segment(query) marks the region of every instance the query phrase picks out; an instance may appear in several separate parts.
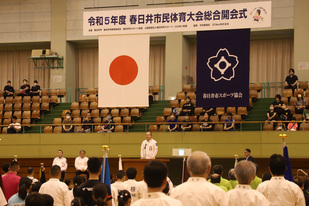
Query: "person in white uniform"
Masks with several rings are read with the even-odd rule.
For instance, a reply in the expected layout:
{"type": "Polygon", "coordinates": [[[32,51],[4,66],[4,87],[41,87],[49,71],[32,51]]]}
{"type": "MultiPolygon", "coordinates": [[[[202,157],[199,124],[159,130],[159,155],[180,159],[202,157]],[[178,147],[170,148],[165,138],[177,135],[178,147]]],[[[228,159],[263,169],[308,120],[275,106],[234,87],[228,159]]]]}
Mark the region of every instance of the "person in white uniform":
{"type": "Polygon", "coordinates": [[[118,193],[122,190],[128,190],[128,188],[126,184],[124,184],[125,176],[126,175],[124,171],[123,170],[119,170],[116,175],[117,177],[117,181],[115,183],[111,184],[112,201],[112,205],[118,205],[118,201],[117,196],[118,198],[118,193]]]}
{"type": "Polygon", "coordinates": [[[87,167],[88,157],[85,156],[86,153],[85,150],[80,150],[80,156],[78,156],[75,160],[76,175],[85,174],[87,175],[87,179],[89,179],[89,174],[87,170],[87,167]]]}
{"type": "Polygon", "coordinates": [[[152,138],[152,134],[151,132],[147,132],[146,135],[146,140],[143,141],[141,147],[141,159],[155,159],[156,155],[157,155],[158,149],[157,142],[153,139],[152,138]]]}
{"type": "Polygon", "coordinates": [[[65,177],[65,173],[68,166],[67,161],[67,159],[63,157],[63,151],[60,149],[59,148],[57,155],[58,153],[58,157],[54,158],[52,165],[52,166],[57,165],[61,168],[61,176],[60,181],[63,181],[65,177]]]}
{"type": "Polygon", "coordinates": [[[34,169],[31,167],[30,166],[27,170],[28,176],[27,177],[32,180],[32,184],[39,181],[37,180],[39,179],[34,178],[34,169]]]}
{"type": "Polygon", "coordinates": [[[178,200],[174,199],[166,195],[162,192],[166,186],[167,180],[167,169],[166,165],[161,162],[156,160],[151,160],[153,161],[148,162],[144,168],[144,179],[147,185],[148,189],[147,188],[148,191],[145,196],[132,204],[132,206],[146,206],[150,205],[171,206],[180,206],[183,204],[178,200]]]}
{"type": "Polygon", "coordinates": [[[64,206],[65,204],[65,199],[67,195],[68,189],[67,185],[64,183],[59,181],[59,180],[61,176],[61,169],[58,165],[54,165],[53,167],[52,165],[50,172],[51,178],[46,183],[42,184],[42,185],[39,191],[40,194],[47,194],[53,197],[54,201],[54,205],[60,206],[64,206]]]}
{"type": "Polygon", "coordinates": [[[258,186],[257,191],[263,194],[270,202],[272,206],[305,206],[305,202],[304,195],[302,191],[298,185],[285,179],[284,176],[286,169],[286,160],[282,155],[278,154],[274,154],[270,157],[268,165],[272,178],[268,181],[263,182],[258,186]]]}
{"type": "Polygon", "coordinates": [[[132,167],[131,167],[126,170],[126,173],[128,180],[123,183],[127,186],[128,191],[130,192],[131,198],[131,203],[135,202],[136,201],[142,197],[140,190],[139,183],[135,180],[137,173],[137,172],[136,168],[132,167]]]}
{"type": "Polygon", "coordinates": [[[195,151],[188,157],[187,164],[187,169],[190,175],[188,181],[174,188],[171,193],[171,197],[180,200],[184,205],[205,206],[217,205],[224,206],[228,205],[228,200],[227,193],[223,190],[217,186],[207,181],[206,179],[211,170],[211,161],[209,157],[206,153],[199,151],[195,151]]]}
{"type": "Polygon", "coordinates": [[[256,167],[253,162],[244,160],[238,163],[235,168],[234,171],[236,178],[238,181],[238,185],[236,185],[235,189],[228,191],[229,202],[228,206],[244,206],[242,205],[251,206],[268,206],[271,204],[270,203],[264,195],[257,191],[252,189],[250,185],[250,184],[255,177],[256,171],[256,167]]]}

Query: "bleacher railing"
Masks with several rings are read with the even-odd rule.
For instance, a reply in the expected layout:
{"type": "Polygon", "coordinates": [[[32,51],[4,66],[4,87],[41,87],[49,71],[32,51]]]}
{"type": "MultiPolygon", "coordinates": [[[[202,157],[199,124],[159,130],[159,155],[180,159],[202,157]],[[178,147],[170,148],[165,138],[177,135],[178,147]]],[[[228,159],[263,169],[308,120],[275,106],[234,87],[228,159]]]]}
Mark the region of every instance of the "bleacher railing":
{"type": "MultiPolygon", "coordinates": [[[[160,88],[160,92],[158,94],[158,99],[155,100],[164,100],[165,94],[165,85],[160,85],[159,88],[160,88]]],[[[85,94],[87,93],[87,89],[89,88],[77,88],[76,91],[76,101],[78,101],[78,97],[79,98],[81,94],[85,94]]],[[[149,91],[151,94],[152,88],[153,86],[151,86],[153,85],[149,86],[149,91]]],[[[98,88],[96,87],[93,89],[97,90],[98,88]]]]}
{"type": "MultiPolygon", "coordinates": [[[[147,132],[150,125],[156,125],[158,131],[151,131],[154,132],[168,132],[166,126],[172,124],[167,122],[148,122],[146,123],[116,123],[108,124],[114,126],[123,125],[123,132],[130,132],[134,127],[136,125],[140,126],[143,125],[144,127],[143,131],[138,132],[147,132]],[[162,131],[159,131],[159,127],[163,127],[162,131]]],[[[244,131],[276,131],[271,129],[265,130],[263,129],[265,124],[272,125],[263,121],[234,121],[236,130],[241,132],[244,131]],[[258,125],[259,130],[243,130],[243,126],[247,124],[253,124],[258,125]]],[[[44,128],[47,126],[53,127],[59,126],[63,127],[63,124],[21,124],[22,130],[21,134],[27,133],[27,128],[32,127],[40,127],[39,133],[44,133],[44,128]]],[[[299,123],[299,130],[295,131],[309,131],[309,122],[301,121],[274,121],[270,123],[276,124],[279,123],[287,124],[290,123],[299,123]],[[304,124],[308,124],[306,128],[304,124]]],[[[76,123],[66,124],[67,125],[72,125],[74,129],[73,133],[77,133],[76,128],[85,125],[92,126],[92,132],[89,133],[95,133],[94,130],[95,126],[101,126],[108,125],[105,123],[94,123],[90,124],[76,123]]],[[[223,126],[225,122],[214,122],[216,121],[210,123],[214,125],[218,124],[222,125],[219,130],[215,130],[215,132],[234,132],[232,131],[224,131],[223,126]]],[[[212,131],[203,131],[203,128],[198,131],[176,131],[179,132],[214,132],[212,131]]],[[[190,122],[189,124],[202,126],[203,122],[190,122]]],[[[8,125],[0,125],[1,132],[4,127],[8,128],[8,125]]],[[[183,123],[172,123],[174,124],[178,124],[180,128],[183,123]]],[[[288,131],[286,130],[279,130],[282,131],[288,131]]],[[[50,132],[53,133],[57,132],[50,132]]]]}
{"type": "MultiPolygon", "coordinates": [[[[262,89],[260,98],[275,98],[273,97],[277,94],[282,94],[285,86],[285,82],[260,82],[263,85],[263,91],[262,89]]],[[[253,86],[254,82],[249,83],[253,86]]],[[[256,83],[260,83],[258,82],[256,82],[256,83]]],[[[309,81],[305,81],[308,82],[309,82],[309,81]]]]}

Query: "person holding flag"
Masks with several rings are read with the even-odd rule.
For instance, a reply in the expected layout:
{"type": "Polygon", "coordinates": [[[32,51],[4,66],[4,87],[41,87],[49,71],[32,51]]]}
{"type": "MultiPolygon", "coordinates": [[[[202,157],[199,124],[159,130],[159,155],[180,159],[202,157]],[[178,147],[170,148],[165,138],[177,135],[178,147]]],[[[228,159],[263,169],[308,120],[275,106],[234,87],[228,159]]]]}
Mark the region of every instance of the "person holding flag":
{"type": "MultiPolygon", "coordinates": [[[[92,157],[88,159],[87,165],[89,173],[89,178],[85,183],[80,186],[77,192],[77,196],[82,198],[86,206],[93,206],[96,204],[95,203],[92,197],[92,191],[94,186],[100,183],[99,177],[102,172],[102,167],[100,159],[96,157],[92,157]]],[[[111,200],[112,198],[111,193],[110,186],[106,184],[103,185],[107,185],[106,186],[108,194],[106,202],[107,206],[111,206],[111,200]]]]}
{"type": "Polygon", "coordinates": [[[147,132],[146,135],[146,140],[143,141],[141,147],[141,159],[155,159],[156,155],[157,155],[158,149],[157,142],[153,139],[152,138],[152,134],[151,132],[147,132]]]}
{"type": "Polygon", "coordinates": [[[289,206],[287,205],[300,206],[305,206],[305,202],[304,195],[302,191],[297,184],[285,179],[284,176],[287,166],[287,161],[282,155],[278,154],[274,154],[270,157],[268,165],[271,175],[272,173],[272,178],[268,181],[263,182],[258,186],[257,191],[261,193],[270,201],[271,205],[282,205],[289,206]]]}

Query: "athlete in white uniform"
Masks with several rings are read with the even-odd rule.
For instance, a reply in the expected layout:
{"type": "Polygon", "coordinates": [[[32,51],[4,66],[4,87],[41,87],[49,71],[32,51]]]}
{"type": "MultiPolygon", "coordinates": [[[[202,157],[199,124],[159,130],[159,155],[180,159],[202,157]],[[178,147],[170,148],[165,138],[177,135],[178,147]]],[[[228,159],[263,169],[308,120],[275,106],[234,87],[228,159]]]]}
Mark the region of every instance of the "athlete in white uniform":
{"type": "Polygon", "coordinates": [[[269,206],[270,204],[266,197],[259,192],[255,190],[251,189],[250,184],[254,178],[256,173],[256,167],[253,162],[244,160],[239,162],[236,166],[234,170],[234,172],[239,184],[235,187],[235,189],[228,191],[229,202],[228,206],[244,206],[242,205],[250,206],[261,205],[265,206],[269,206]]]}
{"type": "Polygon", "coordinates": [[[129,193],[130,191],[131,199],[131,203],[135,202],[139,199],[142,198],[142,195],[140,191],[139,182],[138,183],[135,179],[137,174],[137,172],[136,168],[132,167],[127,169],[126,173],[128,180],[123,183],[127,186],[129,193]]]}
{"type": "Polygon", "coordinates": [[[111,184],[112,201],[112,205],[118,205],[118,201],[117,196],[118,198],[118,193],[123,190],[128,190],[127,186],[128,185],[124,184],[125,176],[125,172],[123,170],[119,170],[117,173],[117,181],[115,183],[111,184]]]}
{"type": "Polygon", "coordinates": [[[152,139],[152,134],[151,132],[147,132],[146,135],[146,140],[143,141],[141,147],[141,159],[155,159],[156,155],[157,155],[158,149],[157,143],[156,141],[152,139]]]}
{"type": "Polygon", "coordinates": [[[57,155],[58,153],[58,157],[54,158],[52,165],[52,166],[57,165],[61,168],[61,177],[60,181],[63,181],[65,177],[65,172],[68,166],[66,158],[63,157],[63,151],[59,149],[57,155]]]}
{"type": "Polygon", "coordinates": [[[148,190],[147,188],[148,191],[142,199],[140,199],[132,204],[132,206],[146,206],[150,205],[171,206],[182,206],[182,203],[178,200],[172,198],[166,195],[162,192],[166,186],[167,180],[167,167],[162,162],[154,160],[148,162],[144,169],[144,179],[147,184],[148,190]]]}
{"type": "Polygon", "coordinates": [[[213,205],[228,206],[228,198],[226,192],[219,187],[207,181],[206,179],[211,170],[211,163],[210,159],[206,153],[199,151],[194,151],[188,158],[187,165],[188,171],[191,177],[188,180],[188,181],[174,188],[171,193],[171,197],[172,197],[181,201],[183,205],[192,205],[196,206],[213,205]]]}

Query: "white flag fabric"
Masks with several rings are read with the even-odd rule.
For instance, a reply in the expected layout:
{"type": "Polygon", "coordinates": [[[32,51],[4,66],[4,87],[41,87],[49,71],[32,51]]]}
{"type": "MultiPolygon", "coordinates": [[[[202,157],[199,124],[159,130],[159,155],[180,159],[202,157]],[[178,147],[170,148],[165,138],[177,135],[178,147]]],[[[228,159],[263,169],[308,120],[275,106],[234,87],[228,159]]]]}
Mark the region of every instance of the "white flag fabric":
{"type": "Polygon", "coordinates": [[[121,155],[119,158],[118,168],[120,168],[117,170],[123,170],[122,162],[121,155]]]}
{"type": "Polygon", "coordinates": [[[149,44],[150,34],[143,34],[141,35],[129,35],[107,36],[99,36],[99,69],[98,73],[99,75],[98,84],[99,90],[98,107],[148,107],[149,105],[148,95],[149,89],[149,44]]]}

